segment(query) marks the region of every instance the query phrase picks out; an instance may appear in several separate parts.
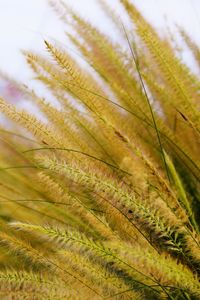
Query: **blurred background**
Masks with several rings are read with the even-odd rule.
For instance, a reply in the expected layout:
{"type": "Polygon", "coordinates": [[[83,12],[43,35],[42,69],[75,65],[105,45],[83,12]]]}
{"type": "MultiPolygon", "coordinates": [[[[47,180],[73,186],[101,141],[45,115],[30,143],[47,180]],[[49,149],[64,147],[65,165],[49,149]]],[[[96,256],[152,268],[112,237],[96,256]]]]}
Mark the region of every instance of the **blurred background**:
{"type": "MultiPolygon", "coordinates": [[[[45,53],[44,39],[58,41],[70,49],[70,45],[67,40],[65,34],[66,27],[49,5],[47,0],[0,0],[0,72],[5,77],[5,72],[10,76],[24,82],[28,82],[32,75],[20,50],[32,50],[45,53]]],[[[174,36],[177,36],[177,31],[176,24],[184,27],[187,32],[191,35],[194,40],[200,43],[200,0],[132,0],[135,5],[139,8],[147,19],[161,32],[165,31],[169,29],[174,36]]],[[[114,35],[112,26],[106,18],[97,0],[63,0],[77,11],[88,20],[94,23],[107,33],[117,39],[117,35],[114,35]]],[[[17,100],[20,96],[13,86],[5,80],[0,79],[0,95],[2,95],[7,99],[13,99],[17,100]]],[[[106,0],[105,2],[113,7],[117,11],[119,16],[123,19],[123,13],[117,0],[106,0]]],[[[187,49],[183,54],[189,66],[195,70],[195,66],[187,49]]]]}

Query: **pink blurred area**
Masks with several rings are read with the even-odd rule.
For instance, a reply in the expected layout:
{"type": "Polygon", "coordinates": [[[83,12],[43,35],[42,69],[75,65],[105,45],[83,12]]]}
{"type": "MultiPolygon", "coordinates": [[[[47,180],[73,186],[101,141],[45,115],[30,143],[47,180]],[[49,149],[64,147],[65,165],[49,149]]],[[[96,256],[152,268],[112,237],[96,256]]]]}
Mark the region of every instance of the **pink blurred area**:
{"type": "Polygon", "coordinates": [[[17,87],[12,84],[12,82],[10,82],[2,78],[0,78],[0,96],[5,99],[10,103],[16,103],[22,100],[23,95],[22,94],[17,87]]]}

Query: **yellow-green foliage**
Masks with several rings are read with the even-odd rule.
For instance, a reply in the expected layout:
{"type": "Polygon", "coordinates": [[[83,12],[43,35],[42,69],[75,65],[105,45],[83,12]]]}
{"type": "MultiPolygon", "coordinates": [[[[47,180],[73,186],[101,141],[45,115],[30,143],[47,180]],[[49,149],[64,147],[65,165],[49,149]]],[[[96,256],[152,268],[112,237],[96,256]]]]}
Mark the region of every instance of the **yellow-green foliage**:
{"type": "MultiPolygon", "coordinates": [[[[46,86],[57,101],[56,105],[20,84],[12,81],[30,102],[35,103],[44,117],[41,121],[37,115],[27,111],[23,111],[1,98],[0,109],[8,118],[0,133],[0,299],[71,299],[148,299],[200,299],[200,286],[198,278],[200,271],[200,243],[199,234],[200,194],[199,190],[200,170],[199,152],[200,134],[200,80],[176,55],[168,38],[161,39],[153,28],[142,16],[130,0],[120,1],[130,20],[129,31],[105,1],[100,0],[102,6],[124,41],[122,47],[72,11],[62,2],[56,6],[53,0],[50,5],[61,15],[63,20],[73,26],[73,35],[67,34],[89,66],[82,68],[79,59],[73,59],[74,55],[49,41],[44,41],[50,58],[35,53],[23,52],[37,79],[46,86]]],[[[181,28],[181,34],[199,64],[199,48],[181,28]]]]}

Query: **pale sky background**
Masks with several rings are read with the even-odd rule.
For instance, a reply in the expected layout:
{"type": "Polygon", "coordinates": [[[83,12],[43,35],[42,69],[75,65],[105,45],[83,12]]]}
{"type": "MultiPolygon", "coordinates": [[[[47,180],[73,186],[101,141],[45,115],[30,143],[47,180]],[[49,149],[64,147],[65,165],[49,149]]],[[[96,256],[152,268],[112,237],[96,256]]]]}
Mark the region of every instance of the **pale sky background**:
{"type": "MultiPolygon", "coordinates": [[[[44,39],[54,38],[66,44],[66,39],[64,34],[63,25],[54,12],[49,8],[47,0],[0,0],[0,69],[20,80],[24,80],[27,74],[28,70],[23,57],[18,49],[31,50],[29,49],[46,52],[43,42],[44,39]]],[[[166,18],[168,23],[175,29],[172,24],[176,23],[183,26],[200,45],[200,0],[132,0],[148,19],[160,30],[166,27],[166,18]]],[[[99,8],[96,0],[65,0],[66,3],[71,5],[79,11],[83,16],[101,26],[105,30],[112,32],[109,22],[105,21],[104,15],[99,8]]],[[[117,0],[107,0],[107,3],[112,5],[120,13],[117,0]]]]}

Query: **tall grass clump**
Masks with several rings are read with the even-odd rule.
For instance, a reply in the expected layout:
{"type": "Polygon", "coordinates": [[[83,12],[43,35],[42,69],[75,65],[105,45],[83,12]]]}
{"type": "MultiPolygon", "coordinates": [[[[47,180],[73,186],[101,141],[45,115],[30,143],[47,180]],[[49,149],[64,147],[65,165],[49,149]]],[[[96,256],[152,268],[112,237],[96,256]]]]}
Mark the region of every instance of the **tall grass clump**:
{"type": "MultiPolygon", "coordinates": [[[[67,36],[75,46],[79,57],[64,47],[47,40],[45,44],[49,57],[26,51],[24,55],[36,78],[49,92],[50,101],[17,81],[12,80],[12,84],[20,90],[27,102],[37,106],[39,114],[25,110],[0,98],[0,110],[8,118],[0,130],[0,299],[78,299],[82,300],[113,299],[153,299],[200,300],[200,241],[199,237],[200,223],[200,162],[199,158],[200,128],[200,78],[188,68],[178,56],[169,38],[160,36],[129,0],[121,0],[121,5],[129,20],[129,25],[125,26],[119,17],[108,5],[108,1],[100,2],[123,42],[119,45],[69,8],[61,1],[57,4],[52,0],[51,5],[66,23],[74,29],[67,36]],[[79,60],[80,56],[85,59],[86,67],[79,60]]],[[[199,65],[199,48],[184,30],[180,28],[180,34],[199,65]]]]}

